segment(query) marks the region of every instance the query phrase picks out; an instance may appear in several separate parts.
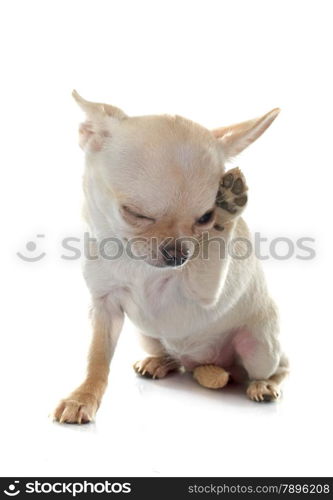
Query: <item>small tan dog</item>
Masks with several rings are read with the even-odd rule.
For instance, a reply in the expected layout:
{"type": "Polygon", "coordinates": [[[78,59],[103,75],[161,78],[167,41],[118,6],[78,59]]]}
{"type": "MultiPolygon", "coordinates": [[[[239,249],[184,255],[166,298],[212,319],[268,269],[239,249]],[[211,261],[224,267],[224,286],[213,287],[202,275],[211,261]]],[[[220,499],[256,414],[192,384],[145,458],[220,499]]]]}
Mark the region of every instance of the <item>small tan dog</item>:
{"type": "Polygon", "coordinates": [[[245,258],[236,258],[246,253],[250,237],[246,224],[240,216],[246,206],[247,200],[245,179],[237,167],[225,173],[225,163],[257,139],[279,114],[276,108],[260,118],[212,131],[177,115],[129,117],[121,110],[111,105],[87,102],[74,91],[73,96],[88,117],[80,128],[80,144],[86,154],[86,168],[84,177],[85,215],[91,234],[95,239],[90,248],[96,258],[86,259],[85,277],[92,296],[93,336],[85,381],[66,399],[62,400],[53,414],[58,422],[80,423],[92,421],[99,406],[107,384],[109,367],[126,314],[139,329],[148,357],[133,366],[138,374],[160,378],[181,367],[193,372],[194,378],[205,387],[218,388],[226,384],[230,376],[236,380],[247,380],[247,395],[255,401],[274,400],[280,396],[279,384],[288,371],[287,360],[281,353],[278,338],[278,316],[276,307],[268,293],[261,268],[253,253],[245,258]],[[115,258],[113,253],[115,242],[121,242],[123,251],[115,258]],[[225,250],[234,241],[233,254],[225,250]]]}

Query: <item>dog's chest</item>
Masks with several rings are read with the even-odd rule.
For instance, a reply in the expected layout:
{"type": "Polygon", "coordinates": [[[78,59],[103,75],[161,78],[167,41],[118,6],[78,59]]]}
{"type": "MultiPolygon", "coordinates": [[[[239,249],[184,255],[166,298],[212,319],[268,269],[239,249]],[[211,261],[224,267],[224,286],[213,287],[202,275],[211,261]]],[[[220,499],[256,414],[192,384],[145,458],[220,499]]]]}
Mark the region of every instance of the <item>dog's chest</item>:
{"type": "Polygon", "coordinates": [[[122,299],[122,306],[129,317],[145,334],[159,339],[166,338],[177,338],[192,335],[207,324],[207,320],[205,312],[190,300],[186,296],[183,291],[182,282],[177,272],[171,273],[161,271],[160,275],[154,276],[149,275],[144,278],[137,281],[133,275],[133,282],[128,284],[122,299]]]}
{"type": "MultiPolygon", "coordinates": [[[[221,311],[219,307],[206,309],[188,296],[184,286],[182,271],[172,270],[160,270],[128,261],[118,261],[117,265],[110,265],[103,261],[98,264],[94,262],[89,262],[86,272],[86,278],[91,291],[98,296],[109,294],[121,305],[124,311],[130,319],[143,334],[168,342],[169,348],[173,343],[176,350],[184,352],[197,348],[197,342],[206,344],[209,339],[221,334],[221,311]]],[[[230,330],[230,326],[227,321],[225,329],[230,330]]]]}

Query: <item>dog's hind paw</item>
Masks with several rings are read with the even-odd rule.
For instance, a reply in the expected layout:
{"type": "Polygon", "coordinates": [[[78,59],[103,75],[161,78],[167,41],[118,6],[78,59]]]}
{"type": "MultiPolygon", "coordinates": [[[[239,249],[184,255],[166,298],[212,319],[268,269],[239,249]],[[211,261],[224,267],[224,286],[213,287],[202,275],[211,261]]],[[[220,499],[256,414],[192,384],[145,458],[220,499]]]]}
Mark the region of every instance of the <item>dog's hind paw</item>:
{"type": "Polygon", "coordinates": [[[134,363],[133,367],[136,373],[142,376],[155,379],[158,378],[158,379],[163,378],[170,372],[179,369],[179,363],[171,357],[165,356],[160,356],[158,357],[148,357],[141,361],[134,363]]]}
{"type": "Polygon", "coordinates": [[[266,402],[275,401],[279,398],[281,394],[279,388],[277,384],[268,380],[260,380],[258,381],[251,381],[247,389],[247,394],[250,399],[257,402],[261,402],[266,401],[266,402]]]}
{"type": "Polygon", "coordinates": [[[237,167],[226,172],[221,179],[216,201],[216,205],[224,211],[228,213],[227,219],[232,219],[239,216],[243,211],[248,201],[247,192],[248,189],[246,183],[245,178],[240,169],[237,167]]]}

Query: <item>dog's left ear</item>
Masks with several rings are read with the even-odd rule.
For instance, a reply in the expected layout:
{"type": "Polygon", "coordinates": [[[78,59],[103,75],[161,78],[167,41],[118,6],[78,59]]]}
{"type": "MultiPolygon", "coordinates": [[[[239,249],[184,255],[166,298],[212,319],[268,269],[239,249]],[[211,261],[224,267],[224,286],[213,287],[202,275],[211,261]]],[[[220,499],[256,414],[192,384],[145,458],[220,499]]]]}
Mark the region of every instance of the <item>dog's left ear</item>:
{"type": "Polygon", "coordinates": [[[106,139],[112,135],[112,129],[115,121],[126,119],[127,115],[120,109],[108,104],[98,103],[88,101],[81,97],[76,90],[73,90],[72,95],[75,100],[86,114],[86,121],[81,124],[79,130],[80,137],[79,139],[79,143],[82,149],[88,152],[97,152],[101,150],[106,139]]]}
{"type": "Polygon", "coordinates": [[[227,160],[235,156],[256,140],[271,124],[279,113],[281,109],[275,108],[266,114],[258,118],[229,126],[216,129],[212,131],[214,136],[221,142],[226,161],[227,160]]]}

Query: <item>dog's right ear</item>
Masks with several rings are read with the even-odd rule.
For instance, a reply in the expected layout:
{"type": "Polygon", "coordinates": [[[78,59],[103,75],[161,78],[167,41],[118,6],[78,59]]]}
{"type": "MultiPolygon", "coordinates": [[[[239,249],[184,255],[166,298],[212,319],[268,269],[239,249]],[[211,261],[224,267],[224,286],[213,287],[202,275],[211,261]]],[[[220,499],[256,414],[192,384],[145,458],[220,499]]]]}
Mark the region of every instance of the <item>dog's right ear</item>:
{"type": "Polygon", "coordinates": [[[112,136],[112,129],[115,121],[119,121],[127,118],[127,115],[120,109],[108,104],[98,103],[88,101],[81,97],[76,90],[73,90],[72,95],[86,115],[86,121],[81,124],[79,130],[79,143],[82,149],[87,152],[97,152],[102,149],[106,139],[112,136]]]}

